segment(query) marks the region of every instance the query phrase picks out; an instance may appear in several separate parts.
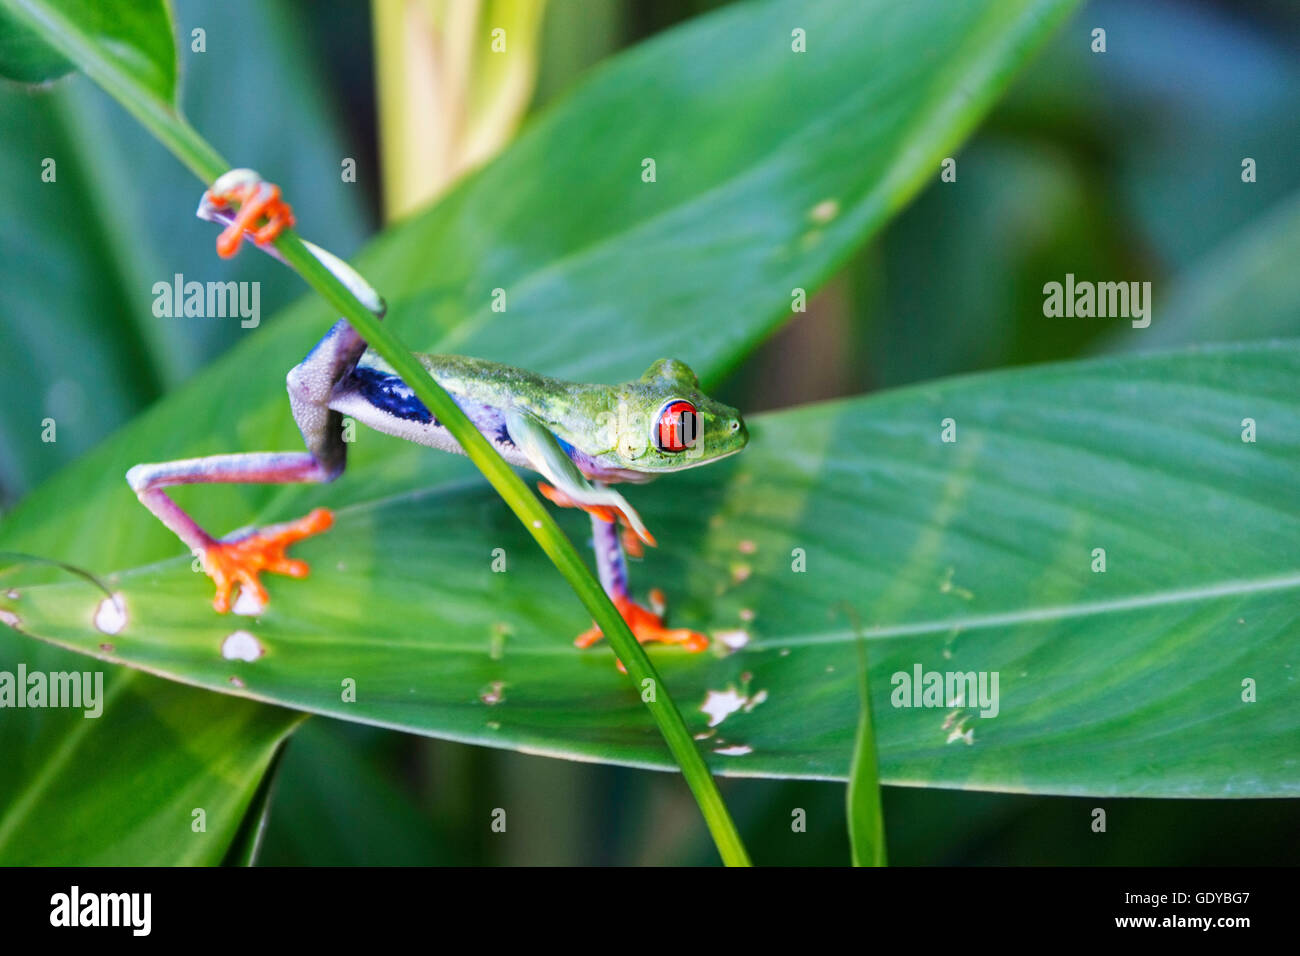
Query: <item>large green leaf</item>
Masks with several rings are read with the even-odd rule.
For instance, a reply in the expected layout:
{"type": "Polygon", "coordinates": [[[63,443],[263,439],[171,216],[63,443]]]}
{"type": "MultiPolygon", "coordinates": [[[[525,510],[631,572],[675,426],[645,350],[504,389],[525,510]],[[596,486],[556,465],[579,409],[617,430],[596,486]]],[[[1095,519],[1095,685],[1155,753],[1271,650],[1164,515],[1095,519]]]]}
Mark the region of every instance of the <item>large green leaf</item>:
{"type": "MultiPolygon", "coordinates": [[[[665,545],[634,569],[634,585],[666,587],[675,624],[703,627],[744,646],[729,654],[722,639],[704,656],[657,649],[657,661],[723,774],[844,777],[858,717],[855,636],[868,637],[881,774],[885,782],[1040,792],[1159,796],[1291,796],[1300,790],[1300,695],[1291,676],[1300,584],[1300,344],[1292,342],[1037,368],[975,377],[756,418],[751,447],[737,459],[638,489],[636,502],[665,545]],[[930,709],[891,706],[891,677],[923,670],[999,672],[1000,714],[982,719],[973,706],[930,709]],[[713,728],[700,709],[709,694],[738,694],[748,703],[713,728]],[[1242,442],[1242,418],[1257,422],[1257,442],[1242,442]],[[956,420],[956,443],[940,441],[944,418],[956,420]],[[1256,685],[1257,703],[1242,702],[1247,679],[1256,685]],[[1094,571],[1097,547],[1105,549],[1105,573],[1094,571]]],[[[30,631],[62,645],[194,684],[349,719],[490,745],[644,766],[668,764],[650,721],[604,651],[580,653],[564,639],[585,625],[577,600],[562,590],[500,504],[479,485],[454,482],[343,507],[335,530],[302,546],[314,577],[274,587],[271,609],[258,621],[195,614],[211,588],[185,557],[112,576],[111,586],[125,595],[130,621],[107,655],[85,623],[94,593],[75,583],[31,588],[9,605],[30,631]],[[238,627],[255,636],[265,654],[251,663],[222,659],[223,640],[238,627]],[[493,573],[493,548],[504,548],[509,569],[493,573]],[[341,699],[348,678],[356,681],[357,701],[341,699]]]]}

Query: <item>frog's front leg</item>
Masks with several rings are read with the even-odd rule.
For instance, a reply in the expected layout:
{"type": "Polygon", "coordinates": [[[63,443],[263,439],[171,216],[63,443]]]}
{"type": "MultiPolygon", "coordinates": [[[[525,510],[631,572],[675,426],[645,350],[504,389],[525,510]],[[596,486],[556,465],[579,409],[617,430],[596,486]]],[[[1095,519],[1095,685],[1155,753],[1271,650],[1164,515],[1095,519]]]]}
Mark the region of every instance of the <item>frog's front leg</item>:
{"type": "Polygon", "coordinates": [[[307,447],[307,452],[268,452],[222,455],[135,466],[127,474],[128,482],[142,503],[202,559],[203,567],[217,586],[213,606],[220,614],[229,611],[235,586],[241,595],[263,608],[269,598],[258,577],[263,570],[302,578],[309,572],[306,563],[288,558],[284,552],[290,544],[331,527],[333,515],[326,509],[316,509],[304,518],[223,540],[213,537],[171,499],[164,489],[170,486],[205,483],[286,483],[329,482],[343,472],[346,462],[346,446],[342,437],[342,415],[327,407],[334,385],[351,371],[366,345],[348,324],[340,320],[301,364],[290,371],[287,382],[293,413],[307,447]]]}
{"type": "Polygon", "coordinates": [[[265,181],[253,170],[241,168],[231,170],[219,177],[204,195],[198,211],[200,218],[221,222],[225,227],[215,243],[221,258],[233,258],[246,235],[265,251],[271,252],[270,245],[284,230],[295,225],[291,207],[282,199],[279,187],[265,181]]]}
{"type": "MultiPolygon", "coordinates": [[[[653,611],[636,603],[630,598],[627,567],[620,541],[618,525],[594,514],[591,521],[598,574],[603,588],[640,643],[660,642],[680,645],[690,652],[700,652],[709,646],[709,638],[702,633],[683,628],[671,629],[663,626],[664,597],[661,591],[654,589],[649,593],[653,611]]],[[[598,626],[594,626],[576,638],[574,644],[581,648],[589,647],[601,639],[603,634],[598,626]]]]}
{"type": "Polygon", "coordinates": [[[644,554],[644,542],[620,510],[608,505],[585,505],[574,500],[557,488],[545,482],[538,482],[538,491],[547,499],[561,508],[578,508],[606,522],[619,522],[621,529],[621,542],[625,553],[639,560],[644,554]]]}
{"type": "Polygon", "coordinates": [[[534,469],[552,484],[540,484],[539,489],[545,497],[562,507],[577,507],[604,521],[622,520],[645,544],[656,546],[655,540],[636,512],[621,494],[602,483],[591,483],[560,446],[553,433],[533,416],[517,408],[508,408],[505,413],[506,426],[512,440],[534,469]]]}
{"type": "MultiPolygon", "coordinates": [[[[655,541],[637,513],[621,494],[602,483],[589,481],[560,446],[554,434],[541,422],[523,410],[511,408],[506,410],[506,423],[512,440],[533,467],[554,486],[543,490],[546,497],[561,506],[581,508],[592,515],[593,539],[599,575],[603,587],[640,643],[659,642],[678,644],[693,652],[704,650],[710,644],[706,635],[687,629],[669,629],[662,625],[663,596],[657,589],[650,594],[657,611],[648,610],[631,600],[627,584],[627,567],[620,541],[618,518],[624,520],[642,541],[653,546],[655,541]]],[[[575,639],[577,646],[587,648],[604,636],[597,626],[575,639]]]]}

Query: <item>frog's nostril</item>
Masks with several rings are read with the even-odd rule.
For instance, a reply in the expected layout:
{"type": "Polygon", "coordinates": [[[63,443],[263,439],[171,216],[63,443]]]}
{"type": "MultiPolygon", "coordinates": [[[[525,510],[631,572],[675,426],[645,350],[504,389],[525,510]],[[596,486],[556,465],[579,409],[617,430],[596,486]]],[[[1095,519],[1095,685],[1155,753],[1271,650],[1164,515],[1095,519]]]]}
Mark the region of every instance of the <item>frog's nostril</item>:
{"type": "Polygon", "coordinates": [[[740,422],[736,419],[732,419],[729,424],[730,431],[734,433],[740,430],[740,422]]]}

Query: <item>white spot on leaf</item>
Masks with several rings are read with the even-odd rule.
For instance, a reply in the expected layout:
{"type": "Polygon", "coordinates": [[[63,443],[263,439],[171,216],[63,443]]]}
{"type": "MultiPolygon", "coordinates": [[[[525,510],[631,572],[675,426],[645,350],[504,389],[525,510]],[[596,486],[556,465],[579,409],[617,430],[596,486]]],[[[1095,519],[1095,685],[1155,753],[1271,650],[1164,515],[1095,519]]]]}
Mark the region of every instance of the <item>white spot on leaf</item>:
{"type": "Polygon", "coordinates": [[[727,756],[740,756],[749,754],[753,752],[753,748],[745,745],[734,745],[725,747],[717,748],[712,752],[720,755],[727,756]]]}
{"type": "Polygon", "coordinates": [[[265,610],[265,606],[251,590],[241,587],[238,596],[231,609],[234,614],[242,616],[257,617],[265,610]]]}
{"type": "Polygon", "coordinates": [[[709,690],[704,703],[700,706],[699,710],[709,716],[709,726],[714,727],[720,724],[730,715],[743,707],[748,698],[737,692],[733,687],[723,691],[709,690]]]}
{"type": "Polygon", "coordinates": [[[730,649],[735,650],[742,648],[750,642],[751,636],[747,631],[741,630],[716,631],[714,635],[717,640],[730,649]]]}
{"type": "MultiPolygon", "coordinates": [[[[767,693],[764,689],[750,696],[740,693],[733,687],[729,687],[724,691],[709,690],[700,710],[709,716],[709,727],[716,727],[732,714],[742,709],[747,713],[767,699],[767,693]]],[[[745,674],[744,679],[747,683],[752,675],[745,674]]]]}
{"type": "Polygon", "coordinates": [[[826,199],[816,204],[809,212],[809,216],[812,221],[819,224],[824,224],[829,222],[835,218],[839,212],[839,203],[834,199],[826,199]]]}
{"type": "Polygon", "coordinates": [[[248,631],[238,630],[228,635],[223,641],[221,649],[222,657],[228,660],[255,661],[264,655],[265,651],[263,646],[257,638],[248,631]]]}
{"type": "Polygon", "coordinates": [[[119,634],[124,628],[127,621],[125,604],[120,594],[115,594],[103,599],[97,607],[94,617],[94,626],[103,633],[110,634],[119,634]]]}

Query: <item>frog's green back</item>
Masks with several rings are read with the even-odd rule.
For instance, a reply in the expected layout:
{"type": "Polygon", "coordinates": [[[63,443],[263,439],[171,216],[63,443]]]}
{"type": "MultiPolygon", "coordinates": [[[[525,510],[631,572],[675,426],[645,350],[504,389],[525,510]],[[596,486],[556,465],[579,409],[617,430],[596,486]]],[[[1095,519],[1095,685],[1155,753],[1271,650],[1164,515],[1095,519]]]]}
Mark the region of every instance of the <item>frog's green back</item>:
{"type": "MultiPolygon", "coordinates": [[[[503,411],[513,408],[528,412],[563,442],[592,459],[592,466],[647,475],[695,467],[734,453],[744,447],[748,436],[737,410],[712,399],[700,390],[698,379],[686,364],[669,358],[656,361],[640,378],[614,385],[575,383],[484,359],[455,355],[414,353],[416,358],[473,418],[473,409],[503,411]],[[697,421],[700,437],[688,450],[655,447],[655,425],[666,408],[675,403],[687,405],[697,421]]],[[[374,353],[367,351],[357,365],[394,376],[393,370],[374,353]]],[[[481,430],[485,421],[500,422],[501,415],[487,414],[478,423],[481,430]]],[[[404,395],[401,400],[409,402],[413,396],[404,395]]]]}
{"type": "MultiPolygon", "coordinates": [[[[580,447],[585,446],[590,423],[617,406],[616,390],[608,385],[576,383],[485,359],[460,355],[413,353],[417,359],[452,397],[495,408],[522,407],[553,428],[561,437],[580,447]]],[[[392,369],[375,353],[367,350],[359,364],[392,373],[392,369]]]]}

